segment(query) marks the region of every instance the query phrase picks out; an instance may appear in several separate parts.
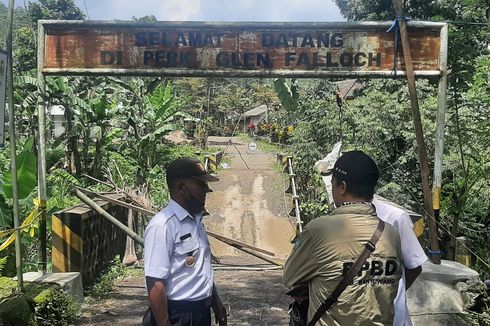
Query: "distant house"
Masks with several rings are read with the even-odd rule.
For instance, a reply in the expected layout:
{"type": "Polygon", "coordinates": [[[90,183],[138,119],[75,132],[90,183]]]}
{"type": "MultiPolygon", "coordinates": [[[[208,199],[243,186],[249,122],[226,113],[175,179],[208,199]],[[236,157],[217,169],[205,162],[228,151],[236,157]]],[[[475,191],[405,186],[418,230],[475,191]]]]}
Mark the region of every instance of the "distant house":
{"type": "Polygon", "coordinates": [[[50,112],[54,125],[53,138],[58,138],[65,133],[65,128],[66,122],[64,112],[65,112],[65,108],[61,105],[55,105],[50,108],[50,112]]]}
{"type": "Polygon", "coordinates": [[[267,105],[261,105],[257,107],[245,112],[242,117],[241,120],[243,122],[242,126],[242,130],[243,132],[247,132],[247,126],[251,123],[253,123],[256,127],[259,122],[266,121],[268,120],[268,109],[267,105]]]}

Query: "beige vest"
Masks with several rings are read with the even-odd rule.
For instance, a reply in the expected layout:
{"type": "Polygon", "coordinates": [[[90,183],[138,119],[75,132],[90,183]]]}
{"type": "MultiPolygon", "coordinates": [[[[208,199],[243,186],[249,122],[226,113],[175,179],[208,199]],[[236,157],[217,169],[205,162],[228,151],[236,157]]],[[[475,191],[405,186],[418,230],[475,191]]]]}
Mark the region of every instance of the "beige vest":
{"type": "MultiPolygon", "coordinates": [[[[332,292],[343,276],[353,264],[364,248],[364,244],[371,238],[378,224],[378,220],[372,205],[362,204],[353,204],[340,207],[333,211],[331,215],[318,218],[310,222],[298,239],[284,268],[283,282],[289,288],[293,288],[302,284],[309,284],[309,306],[308,317],[309,321],[320,305],[332,292]]],[[[360,273],[354,279],[353,284],[347,287],[340,297],[338,302],[326,313],[316,325],[389,325],[393,324],[394,310],[393,302],[397,293],[398,283],[402,274],[403,265],[398,232],[390,224],[385,224],[385,229],[374,251],[363,266],[360,273]]]]}

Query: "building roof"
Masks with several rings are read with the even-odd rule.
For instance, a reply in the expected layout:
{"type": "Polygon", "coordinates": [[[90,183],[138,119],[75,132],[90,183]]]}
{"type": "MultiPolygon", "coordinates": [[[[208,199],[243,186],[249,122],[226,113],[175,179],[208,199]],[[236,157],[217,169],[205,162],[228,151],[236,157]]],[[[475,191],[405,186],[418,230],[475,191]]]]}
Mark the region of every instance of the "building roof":
{"type": "Polygon", "coordinates": [[[268,109],[266,105],[264,104],[265,105],[261,105],[244,113],[244,117],[260,116],[260,115],[264,114],[267,110],[268,109]]]}
{"type": "Polygon", "coordinates": [[[65,109],[64,106],[60,105],[52,105],[50,109],[50,114],[55,116],[63,116],[64,114],[65,109]]]}

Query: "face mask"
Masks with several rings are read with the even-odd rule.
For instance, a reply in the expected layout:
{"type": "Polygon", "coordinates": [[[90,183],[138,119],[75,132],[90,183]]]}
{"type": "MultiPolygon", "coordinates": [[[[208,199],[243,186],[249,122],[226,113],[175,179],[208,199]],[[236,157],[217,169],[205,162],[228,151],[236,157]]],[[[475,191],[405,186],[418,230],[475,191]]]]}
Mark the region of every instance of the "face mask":
{"type": "Polygon", "coordinates": [[[184,200],[187,207],[187,210],[191,213],[195,214],[196,213],[200,213],[203,211],[204,207],[204,203],[198,200],[194,195],[189,192],[189,197],[184,200]]]}

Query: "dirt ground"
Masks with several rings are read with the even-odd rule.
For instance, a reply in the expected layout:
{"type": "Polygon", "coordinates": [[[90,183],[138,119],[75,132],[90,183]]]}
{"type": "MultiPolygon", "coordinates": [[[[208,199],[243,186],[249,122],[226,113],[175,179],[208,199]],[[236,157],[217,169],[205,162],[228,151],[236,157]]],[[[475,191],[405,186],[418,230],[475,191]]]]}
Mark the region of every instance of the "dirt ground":
{"type": "MultiPolygon", "coordinates": [[[[275,154],[261,152],[260,148],[254,151],[248,149],[247,143],[235,138],[231,139],[223,137],[209,137],[209,146],[218,146],[226,150],[226,156],[224,160],[231,168],[219,170],[220,181],[210,186],[215,191],[209,194],[207,200],[207,209],[211,214],[205,218],[206,228],[213,231],[275,253],[275,257],[281,260],[286,258],[291,248],[290,240],[294,233],[294,226],[287,214],[291,208],[290,199],[285,197],[283,192],[285,185],[280,174],[274,168],[275,154]]],[[[235,270],[240,267],[259,269],[274,267],[267,263],[222,243],[210,237],[212,253],[220,259],[221,264],[215,266],[215,282],[225,305],[229,308],[229,325],[288,325],[287,310],[289,300],[285,293],[286,289],[281,283],[282,270],[235,270]]],[[[107,299],[98,301],[86,300],[82,309],[82,316],[76,325],[141,325],[141,319],[149,304],[144,285],[143,269],[139,270],[138,275],[118,281],[114,291],[107,299]]]]}

